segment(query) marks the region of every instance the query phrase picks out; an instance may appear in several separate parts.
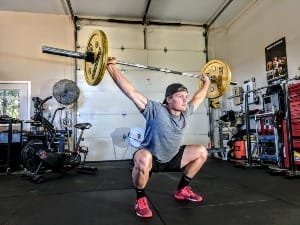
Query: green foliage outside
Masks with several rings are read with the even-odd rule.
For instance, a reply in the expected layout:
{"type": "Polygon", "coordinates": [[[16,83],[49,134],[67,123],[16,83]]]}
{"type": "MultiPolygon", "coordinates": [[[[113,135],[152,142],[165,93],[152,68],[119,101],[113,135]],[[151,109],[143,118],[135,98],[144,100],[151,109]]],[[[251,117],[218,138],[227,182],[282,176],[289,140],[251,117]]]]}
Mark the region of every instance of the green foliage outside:
{"type": "Polygon", "coordinates": [[[2,115],[8,116],[13,118],[18,119],[20,115],[20,90],[18,89],[0,89],[0,116],[2,115]]]}

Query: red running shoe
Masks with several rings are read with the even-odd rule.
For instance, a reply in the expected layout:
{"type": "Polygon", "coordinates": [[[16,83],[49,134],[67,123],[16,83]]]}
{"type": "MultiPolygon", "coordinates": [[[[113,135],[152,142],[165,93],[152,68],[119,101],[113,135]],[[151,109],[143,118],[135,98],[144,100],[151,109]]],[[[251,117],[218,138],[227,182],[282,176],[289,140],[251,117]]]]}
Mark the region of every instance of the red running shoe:
{"type": "Polygon", "coordinates": [[[138,199],[137,198],[135,205],[135,211],[137,216],[145,218],[149,218],[152,217],[152,212],[148,205],[147,198],[148,197],[142,197],[138,199]]]}
{"type": "Polygon", "coordinates": [[[190,186],[186,186],[180,190],[177,190],[174,194],[175,199],[180,200],[187,200],[195,202],[202,202],[203,200],[203,198],[199,195],[195,194],[192,190],[190,186]]]}

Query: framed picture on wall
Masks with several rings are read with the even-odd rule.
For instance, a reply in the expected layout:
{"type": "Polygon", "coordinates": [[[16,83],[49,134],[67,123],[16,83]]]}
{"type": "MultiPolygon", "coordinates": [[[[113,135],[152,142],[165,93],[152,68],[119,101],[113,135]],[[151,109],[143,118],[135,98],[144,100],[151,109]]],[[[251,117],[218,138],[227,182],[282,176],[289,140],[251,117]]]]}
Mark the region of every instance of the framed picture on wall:
{"type": "Polygon", "coordinates": [[[288,77],[287,59],[286,50],[286,45],[285,38],[282,38],[277,41],[269,45],[265,48],[266,68],[266,79],[268,84],[271,84],[276,83],[281,81],[279,80],[287,79],[288,77]]]}

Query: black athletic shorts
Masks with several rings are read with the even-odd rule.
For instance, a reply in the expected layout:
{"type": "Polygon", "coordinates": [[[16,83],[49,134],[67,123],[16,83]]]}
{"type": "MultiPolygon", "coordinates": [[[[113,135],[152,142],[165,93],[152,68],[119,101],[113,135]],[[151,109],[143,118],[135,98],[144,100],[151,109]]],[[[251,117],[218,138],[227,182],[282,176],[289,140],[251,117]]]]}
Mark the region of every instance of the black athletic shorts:
{"type": "Polygon", "coordinates": [[[163,163],[159,162],[155,156],[153,156],[152,164],[152,168],[151,173],[154,172],[180,172],[185,168],[180,168],[182,156],[183,156],[184,148],[185,150],[186,145],[181,145],[178,152],[169,162],[163,163]]]}

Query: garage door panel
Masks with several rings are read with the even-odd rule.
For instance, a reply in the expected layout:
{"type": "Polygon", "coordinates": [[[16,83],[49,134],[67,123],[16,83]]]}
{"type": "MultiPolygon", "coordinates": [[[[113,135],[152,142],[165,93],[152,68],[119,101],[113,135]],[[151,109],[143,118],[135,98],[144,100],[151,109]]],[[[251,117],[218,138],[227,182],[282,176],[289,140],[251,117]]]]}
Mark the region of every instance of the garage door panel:
{"type": "MultiPolygon", "coordinates": [[[[118,60],[136,64],[148,65],[161,68],[166,68],[183,72],[199,74],[205,62],[205,54],[203,51],[203,40],[202,31],[188,30],[179,28],[173,29],[155,27],[147,28],[146,37],[144,35],[142,26],[125,26],[119,25],[106,24],[98,26],[92,26],[82,25],[78,33],[78,51],[84,52],[85,50],[88,38],[93,31],[97,29],[103,30],[106,34],[108,38],[108,56],[116,56],[118,60]],[[165,47],[168,51],[163,51],[165,47]]],[[[127,135],[130,129],[135,127],[144,128],[145,124],[144,118],[134,105],[119,89],[106,71],[102,81],[97,85],[91,86],[86,83],[84,76],[84,60],[77,60],[77,73],[76,77],[77,83],[80,89],[80,96],[78,100],[76,122],[90,122],[93,126],[91,129],[86,131],[84,144],[89,147],[90,153],[87,161],[117,160],[124,158],[131,158],[132,150],[128,146],[123,137],[127,135]]],[[[198,89],[198,79],[154,71],[151,71],[127,66],[117,65],[134,87],[148,98],[159,102],[163,101],[166,87],[172,83],[183,83],[188,89],[191,97],[198,89]]],[[[207,143],[208,122],[207,111],[207,99],[191,118],[184,138],[184,142],[189,143],[207,143]]]]}

